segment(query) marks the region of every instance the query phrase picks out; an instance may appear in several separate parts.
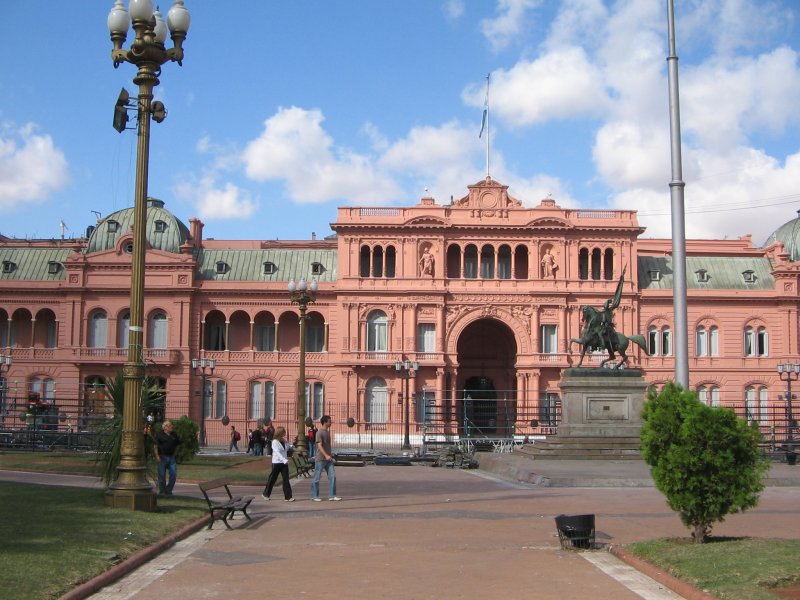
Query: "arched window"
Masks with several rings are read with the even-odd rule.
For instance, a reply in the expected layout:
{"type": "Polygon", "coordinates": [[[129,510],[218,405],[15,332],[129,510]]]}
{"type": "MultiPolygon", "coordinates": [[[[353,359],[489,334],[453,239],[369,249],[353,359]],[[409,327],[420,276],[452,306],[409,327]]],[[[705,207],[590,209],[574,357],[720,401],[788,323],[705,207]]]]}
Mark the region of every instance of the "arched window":
{"type": "Polygon", "coordinates": [[[514,255],[514,279],[528,279],[528,250],[524,245],[520,245],[515,248],[514,255]]]}
{"type": "Polygon", "coordinates": [[[388,420],[388,389],[385,380],[379,377],[374,377],[367,382],[365,396],[365,420],[370,423],[386,423],[388,420]]]}
{"type": "Polygon", "coordinates": [[[461,278],[461,248],[455,244],[451,244],[447,250],[447,278],[461,278]]]}
{"type": "Polygon", "coordinates": [[[377,246],[373,249],[372,272],[372,276],[378,278],[383,276],[383,249],[381,246],[377,246]]]}
{"type": "Polygon", "coordinates": [[[267,418],[271,419],[275,419],[275,386],[274,382],[265,380],[256,380],[251,382],[250,391],[250,396],[248,406],[248,419],[255,420],[267,418]]]}
{"type": "Polygon", "coordinates": [[[601,253],[600,249],[596,248],[592,251],[591,272],[591,276],[592,280],[601,280],[601,253]]]}
{"type": "Polygon", "coordinates": [[[613,249],[609,248],[604,251],[604,276],[605,280],[613,280],[613,260],[614,254],[613,249]]]}
{"type": "Polygon", "coordinates": [[[107,315],[105,311],[101,310],[97,310],[91,314],[89,322],[88,342],[88,346],[92,348],[106,348],[108,335],[107,322],[107,315]]]}
{"type": "Polygon", "coordinates": [[[471,279],[477,278],[478,268],[478,248],[474,245],[471,244],[466,247],[464,254],[464,278],[471,279]]]}
{"type": "Polygon", "coordinates": [[[482,247],[481,252],[481,279],[494,279],[494,262],[495,254],[493,246],[487,244],[482,247]]]}
{"type": "Polygon", "coordinates": [[[671,356],[673,351],[672,346],[672,336],[670,327],[667,325],[661,327],[661,329],[652,324],[648,329],[647,342],[649,356],[671,356]]]}
{"type": "Polygon", "coordinates": [[[306,415],[317,421],[325,414],[324,389],[324,383],[316,381],[305,381],[305,393],[306,415]]]}
{"type": "Polygon", "coordinates": [[[762,326],[755,329],[751,326],[747,326],[744,331],[744,355],[748,357],[759,357],[768,355],[768,337],[766,328],[762,326]]]}
{"type": "Polygon", "coordinates": [[[718,386],[712,386],[710,390],[710,401],[712,407],[720,407],[720,391],[718,386]]]}
{"type": "Polygon", "coordinates": [[[206,407],[205,416],[218,419],[227,415],[227,386],[225,380],[206,380],[206,407]]]}
{"type": "Polygon", "coordinates": [[[717,326],[714,325],[710,326],[708,331],[709,333],[709,356],[719,356],[719,330],[717,326]]]}
{"type": "Polygon", "coordinates": [[[696,356],[701,357],[708,356],[709,353],[708,348],[708,341],[707,332],[704,326],[698,326],[696,330],[696,356]]]}
{"type": "Polygon", "coordinates": [[[371,269],[370,267],[371,265],[371,252],[368,246],[365,245],[360,248],[360,267],[359,271],[361,277],[369,277],[371,269]]]}
{"type": "Polygon", "coordinates": [[[120,314],[117,323],[117,348],[127,348],[129,343],[130,311],[127,310],[120,314]]]}
{"type": "Polygon", "coordinates": [[[767,413],[767,391],[766,387],[747,386],[745,389],[745,397],[746,419],[749,422],[757,422],[763,425],[766,421],[767,413]]]}
{"type": "Polygon", "coordinates": [[[162,349],[167,348],[168,342],[168,321],[167,316],[163,311],[159,311],[152,314],[150,318],[148,335],[150,348],[162,349]]]}
{"type": "Polygon", "coordinates": [[[512,275],[511,268],[512,261],[511,260],[511,248],[507,245],[501,245],[498,252],[498,278],[503,279],[511,279],[512,275]]]}
{"type": "Polygon", "coordinates": [[[673,351],[672,346],[672,339],[671,330],[669,326],[664,326],[661,331],[661,352],[662,356],[672,356],[673,351]]]}
{"type": "Polygon", "coordinates": [[[704,404],[709,405],[708,391],[705,386],[698,386],[696,390],[697,396],[699,401],[704,404]]]}
{"type": "Polygon", "coordinates": [[[584,280],[588,280],[589,276],[589,252],[587,248],[581,248],[579,252],[579,279],[584,280]]]}
{"type": "Polygon", "coordinates": [[[55,400],[55,389],[56,385],[54,380],[46,377],[35,377],[30,380],[30,391],[31,395],[36,395],[41,400],[52,404],[55,400]]]}
{"type": "Polygon", "coordinates": [[[385,313],[379,310],[375,310],[370,313],[367,319],[367,351],[374,352],[384,352],[388,351],[388,319],[385,313]]]}
{"type": "Polygon", "coordinates": [[[396,271],[396,249],[392,246],[387,246],[385,254],[385,261],[386,265],[385,272],[385,276],[388,278],[394,278],[396,271]]]}

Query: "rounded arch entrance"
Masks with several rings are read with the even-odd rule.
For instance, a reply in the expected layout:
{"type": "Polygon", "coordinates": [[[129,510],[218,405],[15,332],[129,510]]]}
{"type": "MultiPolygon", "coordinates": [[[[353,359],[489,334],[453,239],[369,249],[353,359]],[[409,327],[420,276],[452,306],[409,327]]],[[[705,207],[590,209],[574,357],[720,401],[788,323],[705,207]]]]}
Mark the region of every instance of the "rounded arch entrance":
{"type": "Polygon", "coordinates": [[[514,333],[508,325],[494,318],[481,318],[467,325],[460,334],[457,341],[458,375],[456,383],[458,403],[457,408],[460,433],[469,437],[508,436],[516,419],[516,363],[518,348],[514,333]]]}

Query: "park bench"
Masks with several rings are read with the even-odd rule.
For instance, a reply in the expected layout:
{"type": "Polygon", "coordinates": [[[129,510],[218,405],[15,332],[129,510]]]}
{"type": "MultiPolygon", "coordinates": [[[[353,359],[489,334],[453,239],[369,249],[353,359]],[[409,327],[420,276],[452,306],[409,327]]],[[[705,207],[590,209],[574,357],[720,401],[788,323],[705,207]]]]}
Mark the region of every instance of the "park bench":
{"type": "Polygon", "coordinates": [[[293,463],[298,477],[302,476],[306,478],[310,477],[310,475],[314,468],[314,463],[310,461],[307,455],[293,455],[291,459],[293,463]]]}
{"type": "Polygon", "coordinates": [[[235,512],[241,511],[248,520],[252,520],[247,513],[247,509],[254,498],[253,496],[239,497],[234,497],[229,488],[230,480],[222,478],[198,484],[207,502],[211,518],[208,529],[212,528],[217,514],[221,515],[222,520],[228,529],[232,529],[227,520],[230,516],[232,518],[235,512]],[[224,489],[226,496],[223,496],[220,490],[224,489]]]}

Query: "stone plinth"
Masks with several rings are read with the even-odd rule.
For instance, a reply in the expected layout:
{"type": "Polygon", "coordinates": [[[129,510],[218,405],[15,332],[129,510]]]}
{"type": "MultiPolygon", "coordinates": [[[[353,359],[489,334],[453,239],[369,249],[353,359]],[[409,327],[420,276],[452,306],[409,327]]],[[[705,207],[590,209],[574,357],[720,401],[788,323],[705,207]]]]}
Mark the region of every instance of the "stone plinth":
{"type": "Polygon", "coordinates": [[[647,385],[639,369],[619,370],[588,368],[570,368],[565,370],[560,383],[562,407],[561,423],[558,429],[558,438],[595,437],[616,437],[639,438],[642,423],[641,414],[644,402],[647,385]]]}

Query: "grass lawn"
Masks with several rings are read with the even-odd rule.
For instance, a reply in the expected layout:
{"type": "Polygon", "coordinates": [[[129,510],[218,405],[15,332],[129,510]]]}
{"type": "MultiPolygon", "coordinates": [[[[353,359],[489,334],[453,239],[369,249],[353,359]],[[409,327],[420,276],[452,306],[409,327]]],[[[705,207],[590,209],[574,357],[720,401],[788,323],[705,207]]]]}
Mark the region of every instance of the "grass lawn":
{"type": "MultiPolygon", "coordinates": [[[[195,482],[211,480],[221,477],[229,477],[233,483],[241,485],[265,483],[270,464],[269,457],[257,457],[240,455],[197,455],[190,462],[178,464],[178,480],[182,482],[195,482]]],[[[13,470],[88,475],[97,475],[99,471],[95,468],[95,453],[88,453],[48,451],[49,452],[9,452],[0,454],[0,470],[13,470]]],[[[290,462],[290,472],[294,477],[294,467],[290,462]]]]}
{"type": "Polygon", "coordinates": [[[0,520],[0,537],[3,541],[3,566],[0,570],[0,590],[13,591],[12,597],[19,599],[57,598],[82,583],[103,572],[121,560],[206,514],[208,510],[204,501],[183,497],[159,498],[157,512],[149,513],[112,509],[104,506],[104,490],[9,483],[0,483],[0,503],[7,518],[0,520]]]}
{"type": "Polygon", "coordinates": [[[766,539],[726,539],[712,538],[709,543],[695,544],[688,539],[663,539],[632,544],[625,547],[631,553],[661,568],[680,579],[690,582],[699,589],[707,591],[721,600],[775,600],[776,596],[771,589],[800,583],[800,567],[798,562],[800,555],[800,540],[766,539]]]}

